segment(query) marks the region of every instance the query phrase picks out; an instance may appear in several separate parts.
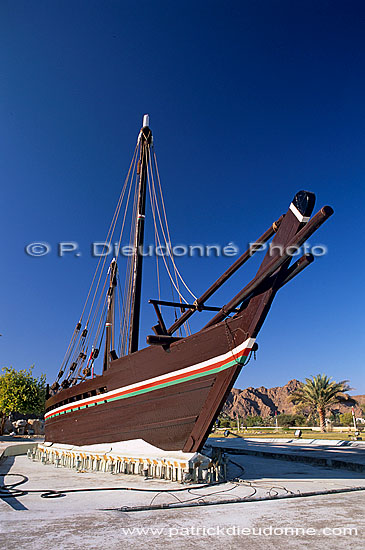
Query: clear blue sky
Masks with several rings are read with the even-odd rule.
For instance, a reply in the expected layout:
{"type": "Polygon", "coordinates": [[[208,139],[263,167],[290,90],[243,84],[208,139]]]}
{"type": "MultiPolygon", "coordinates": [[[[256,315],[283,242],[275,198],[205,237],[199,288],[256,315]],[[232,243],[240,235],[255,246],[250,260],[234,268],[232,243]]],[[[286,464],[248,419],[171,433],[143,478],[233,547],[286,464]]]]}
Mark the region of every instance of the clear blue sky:
{"type": "MultiPolygon", "coordinates": [[[[363,244],[365,155],[365,7],[362,1],[188,1],[184,2],[62,1],[2,1],[0,8],[0,143],[1,209],[0,364],[23,368],[35,363],[35,374],[45,372],[52,383],[81,309],[96,262],[87,252],[91,240],[103,240],[129,163],[144,112],[150,113],[174,243],[236,243],[242,251],[248,242],[257,238],[288,206],[296,190],[309,189],[317,193],[317,207],[332,204],[336,215],[310,240],[314,244],[327,244],[329,252],[278,294],[260,334],[258,360],[250,363],[238,380],[237,387],[282,385],[289,380],[323,372],[337,379],[349,378],[355,393],[365,393],[364,366],[364,248],[363,244]],[[83,256],[59,259],[54,252],[43,258],[31,258],[24,253],[24,245],[34,241],[60,242],[79,241],[83,256]]],[[[200,294],[232,262],[227,258],[184,259],[178,264],[196,295],[200,294]]],[[[253,268],[242,269],[211,303],[222,304],[247,283],[253,268]]],[[[150,305],[143,308],[142,340],[155,322],[150,305]]],[[[144,287],[144,300],[158,296],[149,278],[144,287]]]]}

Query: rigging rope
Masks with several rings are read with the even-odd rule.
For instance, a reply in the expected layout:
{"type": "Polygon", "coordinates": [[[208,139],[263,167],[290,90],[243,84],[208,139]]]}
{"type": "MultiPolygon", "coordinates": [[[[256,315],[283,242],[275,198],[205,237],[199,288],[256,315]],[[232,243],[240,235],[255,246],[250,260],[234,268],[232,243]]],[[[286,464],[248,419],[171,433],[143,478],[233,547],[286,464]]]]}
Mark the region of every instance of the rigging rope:
{"type": "MultiPolygon", "coordinates": [[[[133,261],[133,255],[129,255],[128,258],[125,274],[125,282],[123,296],[123,306],[124,314],[123,323],[121,328],[122,336],[122,344],[121,351],[125,356],[128,351],[128,344],[130,324],[131,310],[132,303],[133,273],[134,262],[133,261]]],[[[129,246],[132,247],[136,228],[136,218],[138,198],[138,177],[136,173],[134,195],[132,216],[131,219],[131,226],[129,240],[129,246]]]]}
{"type": "MultiPolygon", "coordinates": [[[[149,176],[149,172],[147,170],[147,177],[149,193],[151,203],[154,225],[156,234],[159,245],[161,249],[162,249],[160,237],[158,231],[155,214],[155,206],[151,190],[151,184],[149,176]]],[[[165,255],[162,255],[166,270],[175,289],[181,299],[186,303],[188,303],[186,299],[184,297],[180,292],[177,286],[174,281],[167,264],[165,257],[165,255]]]]}
{"type": "MultiPolygon", "coordinates": [[[[63,360],[57,380],[64,378],[64,384],[78,383],[83,372],[82,381],[88,376],[89,366],[93,367],[94,359],[94,350],[100,350],[105,331],[105,319],[108,308],[107,292],[108,274],[105,276],[106,263],[120,217],[121,223],[115,255],[117,261],[121,253],[121,247],[127,219],[131,216],[129,246],[134,249],[134,239],[136,228],[140,176],[137,169],[137,162],[141,154],[141,143],[139,139],[134,150],[128,172],[123,184],[101,253],[89,288],[79,321],[74,330],[63,360]],[[124,212],[121,218],[121,211],[124,203],[124,212]],[[86,321],[82,322],[87,311],[86,321]]],[[[173,296],[176,291],[181,305],[181,311],[185,311],[184,304],[188,303],[180,289],[181,282],[193,299],[197,299],[184,280],[176,265],[171,242],[170,232],[155,151],[153,145],[151,150],[144,149],[144,154],[149,156],[146,165],[147,184],[150,200],[155,236],[154,234],[155,247],[165,244],[167,254],[162,254],[163,263],[169,279],[173,296]]],[[[129,253],[126,262],[124,288],[123,293],[120,283],[119,271],[117,271],[118,291],[114,299],[118,300],[119,328],[118,350],[120,355],[126,355],[128,351],[131,316],[133,285],[134,255],[129,253]]],[[[161,298],[161,272],[158,255],[156,249],[156,275],[159,301],[161,298]]],[[[187,334],[191,333],[189,325],[185,322],[184,327],[187,334]]]]}
{"type": "MultiPolygon", "coordinates": [[[[106,241],[108,245],[110,245],[113,237],[116,225],[119,215],[121,207],[131,172],[132,166],[135,167],[136,157],[137,159],[138,144],[135,149],[131,164],[122,191],[121,195],[121,199],[119,202],[118,208],[116,209],[117,215],[113,217],[115,217],[109,239],[108,240],[108,235],[106,241]]],[[[105,266],[107,255],[104,255],[103,265],[102,266],[98,282],[90,309],[91,312],[100,282],[103,270],[105,266]]],[[[99,260],[100,261],[102,256],[101,256],[99,260]]],[[[132,183],[132,178],[131,181],[132,183]]],[[[131,183],[130,186],[131,188],[131,183]]],[[[129,194],[128,197],[129,199],[129,194]]]]}
{"type": "MultiPolygon", "coordinates": [[[[150,168],[151,176],[151,184],[152,194],[151,205],[154,201],[154,207],[157,207],[160,224],[167,252],[172,251],[172,245],[169,233],[168,227],[167,226],[168,241],[166,237],[161,219],[158,208],[158,202],[154,180],[153,175],[153,168],[152,164],[150,168]]],[[[174,292],[174,287],[177,288],[178,296],[181,304],[183,299],[186,303],[186,300],[181,298],[180,290],[177,272],[176,267],[172,261],[172,263],[172,267],[174,271],[176,287],[169,273],[172,301],[176,300],[175,299],[174,292]]],[[[176,307],[174,307],[174,316],[176,321],[178,317],[176,307]]],[[[163,202],[163,197],[161,197],[162,190],[160,186],[160,198],[163,202]]],[[[155,224],[155,238],[157,233],[156,222],[155,224]]],[[[179,333],[182,337],[182,329],[180,326],[179,333]]],[[[184,325],[185,330],[186,334],[188,334],[186,325],[184,325]]],[[[165,216],[166,224],[168,219],[165,216]]],[[[172,260],[168,255],[168,260],[172,260]]],[[[185,310],[180,309],[181,313],[185,310]]],[[[158,256],[156,252],[156,259],[158,256]]]]}
{"type": "MultiPolygon", "coordinates": [[[[155,212],[157,211],[158,219],[164,241],[168,255],[168,259],[171,261],[175,277],[175,283],[167,266],[167,263],[163,255],[164,264],[170,279],[170,283],[177,291],[181,305],[181,312],[185,311],[183,308],[183,302],[188,303],[181,293],[179,285],[179,278],[192,297],[196,300],[196,297],[189,288],[181,275],[176,265],[173,255],[173,251],[166,211],[161,184],[159,177],[157,162],[155,151],[153,151],[154,164],[150,166],[150,170],[148,176],[150,176],[149,189],[150,198],[154,221],[155,231],[155,235],[160,243],[156,220],[155,212]],[[165,227],[161,216],[160,211],[153,174],[154,168],[157,176],[159,193],[162,208],[165,227]]],[[[184,323],[186,335],[191,334],[189,323],[184,323]]],[[[175,321],[177,318],[177,313],[175,308],[175,321]]],[[[181,334],[181,327],[180,329],[180,336],[181,334]]]]}
{"type": "MultiPolygon", "coordinates": [[[[169,245],[168,249],[168,253],[170,257],[175,270],[185,288],[194,299],[197,300],[197,298],[187,285],[184,280],[177,267],[175,263],[172,251],[172,247],[169,229],[164,202],[161,183],[160,182],[158,169],[155,151],[153,150],[154,155],[153,155],[155,163],[156,172],[159,186],[161,201],[163,209],[168,239],[167,240],[165,235],[160,213],[157,198],[156,201],[156,206],[162,232],[163,232],[164,238],[166,243],[167,241],[169,245]]],[[[156,194],[154,189],[154,193],[156,197],[156,194]]],[[[153,172],[152,175],[153,178],[153,172]]],[[[153,184],[154,187],[154,181],[153,184]]]]}
{"type": "MultiPolygon", "coordinates": [[[[66,380],[70,375],[70,363],[64,373],[64,369],[70,361],[71,354],[74,360],[70,362],[74,362],[81,347],[85,344],[85,340],[82,339],[81,323],[100,267],[102,261],[99,278],[95,289],[94,294],[89,311],[88,319],[87,319],[84,330],[87,329],[99,287],[106,260],[106,255],[102,255],[99,258],[98,263],[86,298],[79,322],[74,330],[70,343],[67,350],[59,372],[58,379],[59,380],[65,375],[66,380]],[[76,351],[74,348],[76,344],[77,343],[76,351]]],[[[130,177],[132,171],[135,167],[138,149],[138,142],[133,152],[132,160],[119,197],[106,238],[106,245],[104,243],[103,252],[104,252],[105,247],[110,246],[118,219],[121,208],[130,177]]]]}

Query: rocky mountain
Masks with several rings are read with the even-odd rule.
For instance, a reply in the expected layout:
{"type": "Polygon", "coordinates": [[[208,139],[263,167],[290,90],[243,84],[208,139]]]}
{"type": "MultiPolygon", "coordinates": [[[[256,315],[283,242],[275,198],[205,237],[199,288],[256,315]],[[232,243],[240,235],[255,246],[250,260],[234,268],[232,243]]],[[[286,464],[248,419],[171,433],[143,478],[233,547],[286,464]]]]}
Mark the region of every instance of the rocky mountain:
{"type": "MultiPolygon", "coordinates": [[[[294,378],[288,382],[285,386],[269,388],[263,386],[258,388],[249,387],[243,390],[233,388],[224,406],[223,411],[232,417],[236,414],[242,417],[251,416],[260,416],[265,417],[274,415],[276,413],[284,413],[295,414],[295,408],[289,399],[290,395],[300,386],[300,382],[294,378]]],[[[341,413],[350,412],[353,405],[354,407],[356,416],[361,416],[362,413],[360,405],[365,405],[365,395],[357,396],[349,396],[345,404],[335,404],[331,410],[341,413]],[[355,405],[353,399],[357,401],[355,405]]]]}

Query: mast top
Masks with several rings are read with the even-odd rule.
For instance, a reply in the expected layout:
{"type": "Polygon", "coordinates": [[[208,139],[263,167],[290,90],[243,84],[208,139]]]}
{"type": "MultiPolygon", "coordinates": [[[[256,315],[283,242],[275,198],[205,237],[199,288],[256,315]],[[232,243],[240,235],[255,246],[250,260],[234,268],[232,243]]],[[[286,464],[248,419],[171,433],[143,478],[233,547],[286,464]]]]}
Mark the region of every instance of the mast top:
{"type": "Polygon", "coordinates": [[[142,126],[143,128],[145,127],[149,127],[149,115],[147,114],[146,113],[143,117],[143,122],[142,126]]]}

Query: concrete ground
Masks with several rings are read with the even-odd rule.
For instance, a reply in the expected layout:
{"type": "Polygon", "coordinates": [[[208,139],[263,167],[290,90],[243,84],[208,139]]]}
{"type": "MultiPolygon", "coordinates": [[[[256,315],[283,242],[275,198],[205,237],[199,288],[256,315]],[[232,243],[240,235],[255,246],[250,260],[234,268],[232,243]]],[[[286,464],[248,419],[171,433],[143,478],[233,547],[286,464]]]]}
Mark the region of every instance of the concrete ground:
{"type": "Polygon", "coordinates": [[[234,549],[238,548],[287,550],[310,546],[311,550],[338,550],[351,545],[351,550],[362,550],[365,546],[365,529],[363,518],[365,490],[316,496],[219,504],[223,500],[243,499],[252,496],[262,498],[329,490],[365,487],[365,479],[362,473],[253,456],[234,455],[228,469],[231,477],[239,476],[243,483],[227,483],[217,486],[201,488],[182,486],[176,483],[153,480],[144,481],[140,476],[116,476],[105,473],[80,473],[34,462],[23,456],[4,458],[0,467],[2,483],[11,484],[26,479],[17,489],[26,491],[9,498],[0,498],[0,519],[1,547],[7,550],[33,549],[42,547],[77,550],[107,548],[111,550],[121,549],[182,548],[186,550],[197,548],[234,549]],[[169,505],[181,501],[198,506],[141,511],[133,511],[133,507],[161,504],[169,505]],[[41,494],[47,490],[74,491],[58,498],[42,498],[41,494]],[[199,503],[216,503],[205,507],[199,503]],[[98,488],[102,491],[85,491],[98,488]],[[128,490],[107,490],[120,488],[128,490]],[[128,507],[129,511],[119,510],[128,507]]]}

